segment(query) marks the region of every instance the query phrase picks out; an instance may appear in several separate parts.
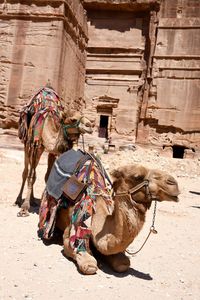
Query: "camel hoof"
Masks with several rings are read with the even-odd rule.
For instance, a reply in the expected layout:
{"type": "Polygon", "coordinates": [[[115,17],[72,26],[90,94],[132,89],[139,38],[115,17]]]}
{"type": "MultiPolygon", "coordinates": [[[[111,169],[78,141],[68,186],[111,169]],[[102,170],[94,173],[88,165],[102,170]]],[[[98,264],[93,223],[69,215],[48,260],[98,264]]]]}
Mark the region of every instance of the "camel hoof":
{"type": "Polygon", "coordinates": [[[88,253],[86,252],[79,252],[76,256],[76,261],[78,265],[79,269],[83,274],[88,275],[92,275],[96,273],[98,269],[97,264],[97,262],[95,258],[88,253]]]}
{"type": "Polygon", "coordinates": [[[17,217],[25,217],[29,216],[29,212],[27,210],[21,209],[20,212],[17,213],[17,217]]]}

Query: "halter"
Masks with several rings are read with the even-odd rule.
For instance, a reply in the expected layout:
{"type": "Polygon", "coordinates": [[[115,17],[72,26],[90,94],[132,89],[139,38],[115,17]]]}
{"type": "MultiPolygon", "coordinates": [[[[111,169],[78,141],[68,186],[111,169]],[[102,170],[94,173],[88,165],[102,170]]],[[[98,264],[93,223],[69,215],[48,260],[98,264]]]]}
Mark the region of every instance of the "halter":
{"type": "Polygon", "coordinates": [[[136,202],[133,198],[132,194],[136,193],[138,191],[143,187],[145,186],[145,190],[146,194],[152,203],[152,201],[155,201],[154,209],[153,213],[152,224],[150,228],[149,232],[145,240],[142,245],[138,250],[134,252],[131,252],[128,250],[125,251],[130,255],[134,255],[138,253],[143,247],[147,241],[151,233],[157,234],[157,230],[156,230],[154,225],[155,221],[156,211],[157,203],[156,199],[153,198],[149,189],[149,182],[148,180],[144,180],[143,182],[130,189],[126,192],[124,192],[116,193],[115,196],[129,196],[130,201],[134,208],[137,204],[146,203],[141,201],[140,202],[136,202]]]}
{"type": "Polygon", "coordinates": [[[149,190],[149,182],[148,180],[144,180],[143,182],[130,189],[127,192],[123,192],[117,193],[113,196],[129,196],[131,202],[134,207],[136,205],[134,204],[140,203],[142,202],[136,202],[133,198],[132,194],[133,194],[138,191],[143,187],[145,186],[147,196],[151,199],[152,202],[153,199],[149,190]]]}
{"type": "Polygon", "coordinates": [[[65,138],[67,139],[70,134],[80,133],[78,129],[82,118],[83,118],[83,115],[80,119],[71,124],[67,125],[63,123],[62,125],[65,138]]]}

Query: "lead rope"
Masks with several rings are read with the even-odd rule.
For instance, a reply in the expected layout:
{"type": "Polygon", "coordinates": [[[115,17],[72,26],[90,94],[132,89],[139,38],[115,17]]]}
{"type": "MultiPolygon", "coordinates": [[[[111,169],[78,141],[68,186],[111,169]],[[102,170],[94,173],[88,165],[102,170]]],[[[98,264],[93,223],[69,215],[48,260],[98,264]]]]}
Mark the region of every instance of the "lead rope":
{"type": "Polygon", "coordinates": [[[132,256],[137,254],[137,253],[141,251],[141,250],[144,246],[146,243],[148,239],[151,234],[152,233],[157,234],[157,230],[156,230],[154,225],[155,223],[156,210],[157,206],[157,201],[155,201],[153,215],[152,222],[152,226],[151,224],[150,230],[145,240],[142,245],[136,252],[132,252],[128,250],[125,251],[130,255],[132,255],[132,256]]]}

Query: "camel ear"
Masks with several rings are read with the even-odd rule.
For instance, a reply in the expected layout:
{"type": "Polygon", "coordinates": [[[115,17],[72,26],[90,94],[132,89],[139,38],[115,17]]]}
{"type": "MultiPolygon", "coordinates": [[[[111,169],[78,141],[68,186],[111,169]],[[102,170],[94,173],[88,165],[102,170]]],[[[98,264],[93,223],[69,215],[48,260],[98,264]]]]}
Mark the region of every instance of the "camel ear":
{"type": "Polygon", "coordinates": [[[116,191],[118,186],[121,184],[123,177],[124,177],[122,172],[118,170],[114,170],[110,173],[113,183],[113,190],[116,191]]]}
{"type": "Polygon", "coordinates": [[[123,172],[122,171],[118,169],[115,169],[111,171],[110,174],[112,176],[113,180],[118,179],[123,177],[123,172]]]}
{"type": "Polygon", "coordinates": [[[142,180],[147,176],[148,172],[147,168],[144,167],[140,165],[136,165],[138,166],[134,166],[134,169],[133,167],[131,174],[130,172],[130,176],[135,178],[137,180],[142,180]]]}
{"type": "Polygon", "coordinates": [[[62,117],[64,124],[71,124],[75,122],[79,119],[80,119],[80,113],[75,111],[69,110],[67,111],[66,111],[62,113],[62,117]]]}

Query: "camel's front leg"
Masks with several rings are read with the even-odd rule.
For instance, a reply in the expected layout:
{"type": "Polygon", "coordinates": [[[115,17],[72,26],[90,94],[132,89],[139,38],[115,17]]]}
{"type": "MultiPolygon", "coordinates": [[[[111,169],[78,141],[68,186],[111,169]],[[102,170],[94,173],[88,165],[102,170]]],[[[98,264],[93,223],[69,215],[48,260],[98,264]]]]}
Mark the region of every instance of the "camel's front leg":
{"type": "Polygon", "coordinates": [[[33,186],[35,182],[36,178],[36,173],[34,168],[31,168],[27,179],[27,192],[26,197],[23,203],[22,203],[20,212],[18,214],[19,218],[20,217],[28,216],[29,215],[29,211],[30,207],[31,198],[33,195],[33,186]]]}
{"type": "Polygon", "coordinates": [[[28,168],[29,164],[28,151],[25,146],[24,149],[24,169],[22,175],[22,184],[20,190],[20,191],[14,204],[19,206],[20,208],[22,204],[23,203],[22,198],[24,188],[25,184],[28,174],[28,168]]]}
{"type": "Polygon", "coordinates": [[[27,182],[27,192],[26,197],[23,203],[22,203],[20,212],[17,215],[20,217],[28,216],[32,197],[34,197],[33,192],[33,186],[35,182],[36,178],[36,168],[39,162],[40,158],[42,154],[42,150],[38,151],[34,149],[32,149],[31,152],[26,151],[28,152],[27,156],[28,164],[30,164],[30,168],[28,173],[27,182]]]}
{"type": "Polygon", "coordinates": [[[80,272],[86,275],[91,275],[96,273],[98,269],[96,259],[90,254],[86,251],[83,251],[77,252],[72,249],[70,245],[69,232],[69,228],[66,228],[63,236],[64,252],[64,254],[68,257],[72,258],[77,264],[78,268],[80,272]]]}

